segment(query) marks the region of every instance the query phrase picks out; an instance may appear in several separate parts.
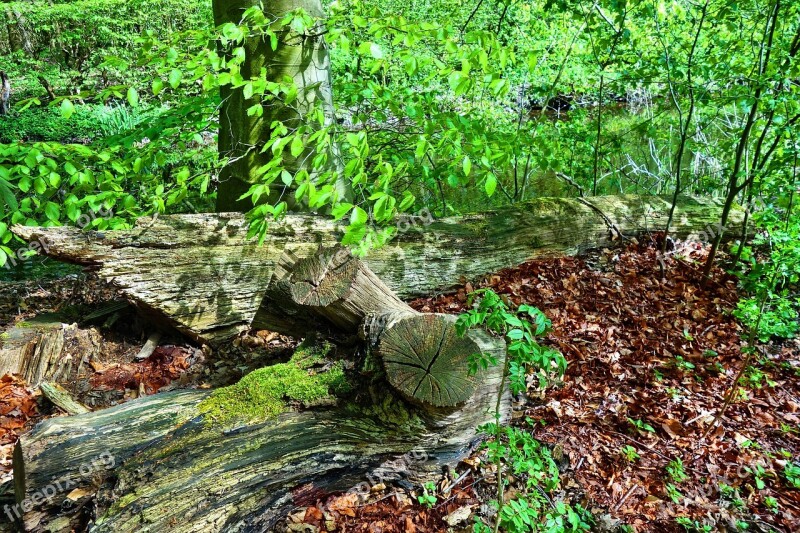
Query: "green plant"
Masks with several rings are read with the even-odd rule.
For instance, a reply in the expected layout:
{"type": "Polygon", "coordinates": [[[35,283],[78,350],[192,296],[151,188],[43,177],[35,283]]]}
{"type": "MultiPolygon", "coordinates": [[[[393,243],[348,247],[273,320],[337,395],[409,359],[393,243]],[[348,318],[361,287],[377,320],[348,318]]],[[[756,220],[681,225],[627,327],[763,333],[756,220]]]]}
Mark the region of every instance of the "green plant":
{"type": "Polygon", "coordinates": [[[428,508],[433,508],[436,504],[438,500],[436,493],[436,488],[435,483],[431,482],[427,482],[423,487],[423,493],[417,497],[419,503],[424,506],[428,508]]]}
{"type": "Polygon", "coordinates": [[[767,474],[765,469],[761,464],[757,464],[752,467],[746,467],[745,470],[753,475],[756,487],[759,490],[763,490],[766,486],[764,478],[767,474]]]}
{"type": "Polygon", "coordinates": [[[765,383],[771,387],[775,385],[774,381],[770,380],[768,376],[761,369],[751,365],[745,370],[744,379],[748,385],[752,388],[760,389],[765,383]]]}
{"type": "Polygon", "coordinates": [[[687,532],[707,533],[711,533],[714,529],[711,525],[702,524],[696,520],[692,520],[687,517],[681,516],[676,518],[676,522],[680,525],[684,527],[687,532]]]}
{"type": "Polygon", "coordinates": [[[778,502],[776,498],[769,496],[768,496],[763,499],[764,503],[765,507],[766,507],[774,513],[777,513],[779,508],[778,502]]]}
{"type": "Polygon", "coordinates": [[[738,489],[727,484],[723,482],[719,482],[719,488],[721,497],[728,500],[736,509],[744,509],[746,506],[744,501],[740,497],[738,489]]]}
{"type": "Polygon", "coordinates": [[[666,390],[667,392],[670,396],[673,401],[679,401],[683,396],[680,390],[676,388],[672,387],[668,387],[666,390]]]}
{"type": "Polygon", "coordinates": [[[620,453],[627,461],[632,462],[637,461],[640,457],[635,448],[629,445],[625,445],[620,449],[620,453]]]}
{"type": "Polygon", "coordinates": [[[665,485],[665,489],[668,497],[675,503],[678,504],[683,498],[683,494],[678,491],[674,484],[669,483],[665,485]]]}
{"type": "Polygon", "coordinates": [[[627,418],[627,421],[632,425],[638,430],[640,431],[654,433],[655,431],[652,425],[640,419],[627,418]]]}
{"type": "Polygon", "coordinates": [[[668,463],[666,467],[667,472],[671,480],[677,483],[681,483],[689,478],[685,472],[683,463],[681,458],[675,458],[668,463]]]}
{"type": "Polygon", "coordinates": [[[674,363],[675,367],[683,371],[689,371],[695,369],[695,365],[691,362],[687,361],[680,355],[676,355],[674,363]]]}
{"type": "MultiPolygon", "coordinates": [[[[499,295],[487,288],[471,293],[468,304],[472,305],[474,298],[481,298],[473,308],[459,316],[456,323],[458,334],[463,335],[471,328],[481,328],[507,341],[507,351],[503,361],[499,362],[487,356],[477,355],[469,360],[470,372],[478,372],[493,364],[503,364],[501,384],[496,402],[495,421],[477,429],[488,437],[485,445],[489,461],[497,466],[497,502],[503,502],[504,498],[507,473],[524,481],[524,490],[522,495],[500,505],[494,531],[500,528],[510,532],[543,531],[589,531],[591,516],[579,506],[572,506],[560,501],[553,501],[550,496],[559,484],[559,472],[550,450],[535,439],[525,429],[500,425],[500,407],[506,381],[515,395],[528,389],[528,376],[532,373],[538,377],[538,386],[543,387],[563,375],[567,362],[559,352],[539,344],[536,339],[545,335],[552,324],[540,310],[523,304],[513,312],[499,295]]],[[[476,532],[490,531],[489,526],[478,520],[473,527],[476,532]]],[[[536,425],[535,421],[527,419],[528,425],[536,425]]]]}
{"type": "Polygon", "coordinates": [[[783,474],[790,486],[796,488],[800,489],[800,463],[787,463],[784,467],[783,474]]]}

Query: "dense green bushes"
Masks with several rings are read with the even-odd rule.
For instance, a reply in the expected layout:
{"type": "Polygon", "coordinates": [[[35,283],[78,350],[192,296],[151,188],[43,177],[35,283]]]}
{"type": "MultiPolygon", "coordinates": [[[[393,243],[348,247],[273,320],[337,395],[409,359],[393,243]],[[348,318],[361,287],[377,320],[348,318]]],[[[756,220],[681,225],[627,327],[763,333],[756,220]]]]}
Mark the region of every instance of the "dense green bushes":
{"type": "Polygon", "coordinates": [[[94,105],[86,105],[76,107],[76,113],[69,119],[64,119],[58,108],[48,107],[33,107],[20,111],[15,111],[9,116],[0,116],[0,143],[9,143],[19,141],[51,141],[69,143],[87,143],[103,133],[100,126],[102,117],[108,114],[109,110],[106,106],[94,105]]]}

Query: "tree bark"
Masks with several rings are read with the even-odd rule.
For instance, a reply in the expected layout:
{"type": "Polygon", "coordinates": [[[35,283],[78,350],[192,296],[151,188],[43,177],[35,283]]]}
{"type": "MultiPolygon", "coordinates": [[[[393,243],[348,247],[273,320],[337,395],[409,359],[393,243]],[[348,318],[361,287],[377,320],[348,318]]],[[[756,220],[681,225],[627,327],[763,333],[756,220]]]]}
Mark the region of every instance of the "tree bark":
{"type": "MultiPolygon", "coordinates": [[[[14,233],[28,241],[45,241],[43,248],[53,258],[95,267],[101,277],[111,281],[143,311],[202,342],[216,343],[251,325],[297,335],[304,329],[288,304],[282,321],[264,298],[279,263],[288,251],[301,259],[315,253],[319,246],[334,246],[341,237],[341,226],[326,217],[296,214],[272,223],[263,246],[246,237],[247,223],[241,214],[200,214],[141,219],[133,230],[85,233],[70,227],[41,228],[14,226],[14,233]]],[[[618,232],[630,237],[663,227],[672,203],[663,197],[611,196],[587,199],[541,198],[488,212],[433,220],[412,219],[398,222],[399,236],[389,245],[371,252],[363,261],[401,300],[446,290],[465,280],[469,280],[543,256],[572,255],[593,248],[611,246],[618,237],[618,232]]],[[[673,236],[698,238],[720,219],[721,206],[718,200],[683,197],[677,203],[672,229],[673,236]]],[[[730,212],[728,229],[741,226],[743,211],[735,207],[730,212]]]]}
{"type": "MultiPolygon", "coordinates": [[[[224,86],[221,90],[222,105],[220,111],[219,146],[220,157],[230,160],[220,173],[217,197],[217,212],[248,211],[252,206],[252,202],[238,199],[254,184],[261,182],[261,174],[257,171],[273,159],[271,150],[262,153],[261,149],[271,136],[271,125],[277,120],[292,132],[302,125],[314,125],[307,116],[320,105],[326,117],[325,126],[330,125],[334,120],[328,51],[321,31],[313,35],[300,35],[274,24],[278,36],[277,48],[273,50],[269,39],[258,35],[248,38],[244,44],[246,54],[241,73],[245,81],[260,76],[263,68],[267,72],[267,81],[280,82],[287,76],[293,79],[298,93],[297,99],[287,106],[279,98],[262,103],[263,112],[261,116],[247,113],[249,108],[259,103],[260,95],[245,99],[243,89],[224,86]]],[[[264,4],[264,12],[269,20],[280,20],[286,13],[301,8],[318,21],[325,16],[320,0],[272,0],[264,4]]],[[[216,26],[228,23],[240,24],[245,9],[261,4],[256,0],[215,0],[212,4],[216,26]]],[[[292,174],[301,169],[309,170],[313,180],[312,163],[315,153],[312,147],[308,147],[299,155],[293,158],[286,149],[283,156],[283,167],[292,174]]],[[[335,147],[319,170],[337,168],[339,162],[335,147]]],[[[274,190],[268,201],[275,202],[282,195],[286,201],[294,201],[293,195],[274,190]]],[[[346,190],[340,181],[339,191],[344,197],[346,190]]]]}
{"type": "Polygon", "coordinates": [[[94,329],[81,329],[75,324],[70,325],[62,323],[58,316],[42,316],[19,324],[6,330],[0,340],[0,376],[9,373],[17,374],[34,388],[44,381],[54,381],[67,382],[77,376],[83,364],[102,351],[102,342],[100,334],[94,329]]]}
{"type": "MultiPolygon", "coordinates": [[[[400,300],[363,262],[355,258],[344,248],[319,249],[315,254],[302,259],[287,255],[281,260],[257,316],[267,324],[267,310],[280,311],[284,315],[287,301],[297,310],[306,315],[312,315],[324,322],[321,326],[352,334],[356,333],[373,348],[383,362],[389,383],[409,401],[440,407],[451,407],[466,401],[476,389],[475,378],[468,374],[468,357],[480,352],[479,348],[471,339],[457,336],[453,316],[419,313],[400,300]]],[[[308,325],[308,318],[303,316],[302,323],[308,325]]]]}
{"type": "MultiPolygon", "coordinates": [[[[453,465],[476,445],[475,428],[494,419],[494,406],[500,404],[499,418],[506,419],[510,407],[503,387],[502,372],[498,366],[477,376],[469,375],[467,357],[484,352],[501,359],[506,343],[478,331],[458,338],[452,316],[418,313],[399,300],[363,263],[342,249],[321,249],[306,259],[285,258],[280,264],[288,270],[274,279],[298,308],[348,333],[363,331],[370,351],[383,362],[384,374],[378,374],[359,391],[334,407],[308,412],[287,412],[273,420],[232,427],[233,421],[221,426],[200,403],[210,396],[207,391],[186,391],[149,397],[103,411],[44,422],[16,444],[13,463],[17,517],[27,531],[57,530],[51,517],[69,488],[79,501],[97,492],[98,517],[94,531],[178,530],[269,530],[290,507],[313,504],[328,494],[353,487],[372,475],[386,481],[409,477],[421,480],[441,473],[442,465],[453,465]],[[397,458],[415,452],[424,453],[427,460],[396,463],[397,458]],[[387,382],[401,394],[394,395],[387,382]]],[[[76,527],[59,516],[61,529],[76,527]]]]}

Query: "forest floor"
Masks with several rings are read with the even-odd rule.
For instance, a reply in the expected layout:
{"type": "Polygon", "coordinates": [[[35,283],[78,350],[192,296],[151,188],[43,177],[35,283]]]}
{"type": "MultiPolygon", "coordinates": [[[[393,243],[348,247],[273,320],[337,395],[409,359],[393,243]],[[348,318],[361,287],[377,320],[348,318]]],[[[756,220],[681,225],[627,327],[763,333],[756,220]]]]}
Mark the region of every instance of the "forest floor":
{"type": "MultiPolygon", "coordinates": [[[[730,313],[738,298],[735,279],[718,270],[710,287],[703,288],[695,264],[704,258],[705,248],[698,243],[680,242],[661,275],[654,242],[632,243],[621,249],[600,251],[583,258],[541,259],[490,276],[476,284],[465,284],[454,293],[410,302],[419,311],[459,313],[467,306],[467,292],[489,286],[514,305],[524,303],[541,308],[554,323],[545,343],[560,349],[570,363],[562,382],[546,391],[532,390],[515,400],[513,423],[530,429],[535,437],[552,448],[561,470],[561,498],[589,509],[597,520],[594,530],[615,530],[619,524],[630,524],[638,531],[681,531],[679,516],[717,530],[736,530],[738,520],[748,523],[750,531],[797,531],[800,527],[800,477],[787,477],[786,469],[800,460],[800,340],[761,344],[738,396],[714,431],[702,438],[721,406],[742,363],[743,329],[730,313]]],[[[373,486],[373,496],[366,502],[351,494],[334,496],[314,507],[294,511],[284,527],[292,531],[332,530],[417,533],[452,530],[470,531],[471,514],[486,514],[495,474],[480,451],[438,485],[450,489],[430,508],[418,504],[413,488],[373,486]]],[[[180,384],[197,349],[176,339],[143,362],[121,361],[99,362],[90,378],[92,386],[124,390],[121,400],[180,384]]],[[[26,385],[10,375],[0,379],[0,478],[7,478],[12,446],[18,434],[45,416],[54,414],[26,385]]],[[[243,364],[229,369],[230,353],[202,362],[193,383],[225,383],[271,359],[283,357],[294,346],[290,340],[268,332],[250,332],[229,347],[243,364]]],[[[120,353],[133,354],[141,344],[140,337],[120,340],[120,353]]],[[[40,296],[37,312],[60,299],[40,296]]]]}

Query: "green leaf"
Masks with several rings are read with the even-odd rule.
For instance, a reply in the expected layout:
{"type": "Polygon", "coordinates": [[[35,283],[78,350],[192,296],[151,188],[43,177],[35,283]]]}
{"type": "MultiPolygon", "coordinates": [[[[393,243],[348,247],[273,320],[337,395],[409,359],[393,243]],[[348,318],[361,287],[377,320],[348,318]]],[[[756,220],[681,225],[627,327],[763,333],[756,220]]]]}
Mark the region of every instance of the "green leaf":
{"type": "Polygon", "coordinates": [[[345,216],[353,207],[353,205],[349,203],[342,203],[337,205],[333,208],[331,213],[335,220],[339,220],[345,216]]]}
{"type": "Polygon", "coordinates": [[[182,79],[183,75],[181,71],[177,69],[174,69],[170,72],[168,80],[171,87],[175,89],[179,86],[182,79]]]}
{"type": "Polygon", "coordinates": [[[368,219],[368,214],[361,207],[355,206],[351,214],[350,222],[352,226],[361,226],[365,225],[368,219]]]}
{"type": "Polygon", "coordinates": [[[251,99],[254,93],[254,88],[252,82],[248,82],[244,85],[243,90],[243,96],[245,100],[251,99]]]}
{"type": "Polygon", "coordinates": [[[65,119],[69,119],[75,112],[75,108],[72,102],[68,99],[63,99],[60,108],[62,117],[65,119]]]}
{"type": "Polygon", "coordinates": [[[290,146],[290,150],[292,157],[297,157],[304,151],[304,146],[303,139],[301,135],[295,135],[290,146]]]}
{"type": "Polygon", "coordinates": [[[127,100],[131,107],[137,108],[139,104],[139,95],[137,91],[134,87],[129,87],[127,93],[127,100]]]}
{"type": "Polygon", "coordinates": [[[471,172],[472,167],[472,163],[469,157],[470,156],[464,156],[463,163],[462,161],[462,166],[465,176],[469,176],[471,172]]]}
{"type": "Polygon", "coordinates": [[[58,222],[60,217],[60,208],[56,203],[48,201],[45,206],[44,212],[46,216],[49,220],[54,222],[58,222]]]}
{"type": "Polygon", "coordinates": [[[47,182],[41,177],[37,177],[34,182],[34,188],[37,194],[44,194],[47,189],[47,182]]]}
{"type": "Polygon", "coordinates": [[[490,197],[494,194],[497,186],[497,177],[492,173],[488,173],[486,179],[485,186],[485,190],[486,194],[490,197]]]}

